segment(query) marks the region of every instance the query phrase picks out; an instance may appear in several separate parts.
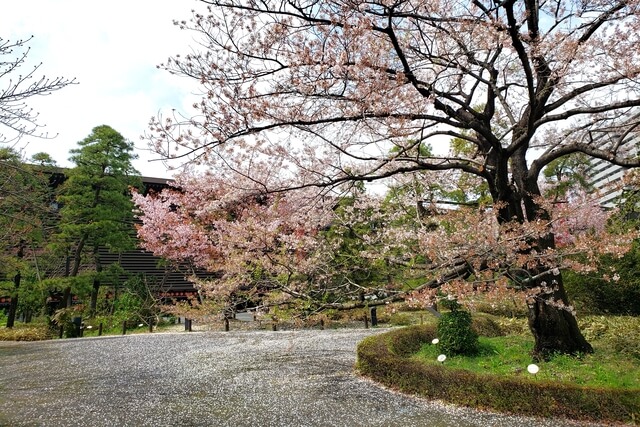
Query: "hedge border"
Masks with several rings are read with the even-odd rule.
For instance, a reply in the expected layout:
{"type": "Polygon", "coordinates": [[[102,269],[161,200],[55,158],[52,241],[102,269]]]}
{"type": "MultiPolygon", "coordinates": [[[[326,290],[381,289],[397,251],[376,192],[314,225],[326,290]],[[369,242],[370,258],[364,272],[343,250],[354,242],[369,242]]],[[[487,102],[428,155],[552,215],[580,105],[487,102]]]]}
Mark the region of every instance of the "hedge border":
{"type": "Polygon", "coordinates": [[[432,326],[411,326],[367,338],[359,343],[357,350],[357,369],[361,374],[385,385],[403,392],[459,405],[513,414],[548,417],[559,417],[585,421],[636,422],[640,419],[640,390],[623,390],[580,386],[566,383],[536,382],[525,379],[511,379],[489,375],[482,375],[467,371],[448,369],[441,365],[429,365],[408,358],[436,336],[436,329],[432,326]]]}

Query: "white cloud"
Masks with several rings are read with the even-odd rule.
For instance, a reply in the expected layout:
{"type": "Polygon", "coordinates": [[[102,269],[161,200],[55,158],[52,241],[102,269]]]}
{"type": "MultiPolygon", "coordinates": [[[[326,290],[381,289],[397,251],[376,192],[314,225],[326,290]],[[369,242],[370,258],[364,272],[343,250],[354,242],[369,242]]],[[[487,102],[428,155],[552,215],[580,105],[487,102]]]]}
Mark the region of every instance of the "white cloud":
{"type": "MultiPolygon", "coordinates": [[[[80,0],[30,0],[17,2],[8,2],[3,8],[0,18],[1,38],[13,40],[33,36],[29,58],[32,64],[44,63],[38,73],[51,77],[61,76],[78,79],[79,85],[65,88],[49,96],[29,99],[28,104],[40,113],[39,123],[45,125],[48,133],[59,136],[51,140],[24,138],[21,143],[28,143],[26,151],[29,155],[39,151],[49,152],[61,165],[67,165],[68,152],[97,125],[106,124],[111,126],[144,150],[147,144],[139,139],[146,130],[149,119],[160,111],[168,111],[172,108],[187,110],[192,102],[193,84],[156,68],[158,64],[175,54],[189,52],[193,34],[180,30],[171,22],[175,19],[190,19],[192,9],[201,9],[202,5],[195,0],[114,0],[107,2],[80,0]]],[[[136,167],[145,175],[166,177],[170,175],[160,162],[147,162],[153,155],[141,150],[136,167]]]]}

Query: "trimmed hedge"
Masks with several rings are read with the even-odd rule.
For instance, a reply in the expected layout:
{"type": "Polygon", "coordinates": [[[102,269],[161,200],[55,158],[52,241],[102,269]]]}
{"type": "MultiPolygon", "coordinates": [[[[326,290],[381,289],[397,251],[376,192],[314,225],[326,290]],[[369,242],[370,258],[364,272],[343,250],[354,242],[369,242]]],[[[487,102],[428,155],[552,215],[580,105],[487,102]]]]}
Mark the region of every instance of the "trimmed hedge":
{"type": "Polygon", "coordinates": [[[419,350],[422,344],[430,342],[436,335],[436,329],[432,326],[413,326],[370,337],[359,343],[357,353],[357,368],[364,375],[392,388],[431,399],[436,399],[455,404],[515,414],[549,417],[564,417],[578,420],[628,422],[637,420],[640,413],[640,391],[585,387],[570,384],[547,382],[534,382],[524,379],[511,379],[488,375],[480,375],[468,371],[448,369],[441,365],[430,365],[408,358],[419,350]]]}

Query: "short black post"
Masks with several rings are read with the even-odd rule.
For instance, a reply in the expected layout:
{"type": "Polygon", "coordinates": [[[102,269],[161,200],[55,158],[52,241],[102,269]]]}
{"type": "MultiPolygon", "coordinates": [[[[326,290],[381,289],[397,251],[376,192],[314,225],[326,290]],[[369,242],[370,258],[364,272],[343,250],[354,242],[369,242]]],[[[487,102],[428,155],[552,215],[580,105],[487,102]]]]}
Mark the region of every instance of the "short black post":
{"type": "Polygon", "coordinates": [[[82,324],[83,324],[81,316],[77,316],[72,318],[72,325],[69,325],[73,328],[71,331],[67,331],[69,332],[67,333],[72,335],[72,337],[82,337],[82,324]]]}
{"type": "Polygon", "coordinates": [[[154,323],[152,319],[149,319],[149,326],[148,324],[149,333],[152,333],[153,331],[153,323],[154,323]]]}
{"type": "Polygon", "coordinates": [[[126,321],[127,320],[123,321],[122,328],[122,335],[126,335],[127,323],[126,321]]]}
{"type": "Polygon", "coordinates": [[[369,327],[369,322],[367,314],[365,312],[364,317],[365,329],[368,329],[369,327]]]}
{"type": "Polygon", "coordinates": [[[78,335],[79,337],[83,337],[85,326],[83,321],[78,327],[78,335]]]}
{"type": "Polygon", "coordinates": [[[60,325],[59,332],[59,338],[61,339],[63,338],[64,330],[64,326],[62,325],[60,325]]]}
{"type": "Polygon", "coordinates": [[[277,324],[278,323],[274,322],[272,324],[272,331],[277,331],[277,324]]]}
{"type": "Polygon", "coordinates": [[[228,332],[230,330],[229,319],[225,317],[224,322],[225,332],[228,332]]]}
{"type": "Polygon", "coordinates": [[[189,331],[189,319],[185,317],[184,322],[184,329],[185,331],[189,331]]]}
{"type": "Polygon", "coordinates": [[[98,332],[98,336],[101,336],[103,331],[103,324],[102,321],[99,325],[98,332]]]}
{"type": "Polygon", "coordinates": [[[324,330],[325,328],[325,324],[324,319],[321,319],[320,322],[320,326],[321,330],[324,330]]]}
{"type": "Polygon", "coordinates": [[[372,307],[371,310],[371,325],[372,327],[376,327],[378,324],[377,315],[377,311],[376,307],[372,307]]]}

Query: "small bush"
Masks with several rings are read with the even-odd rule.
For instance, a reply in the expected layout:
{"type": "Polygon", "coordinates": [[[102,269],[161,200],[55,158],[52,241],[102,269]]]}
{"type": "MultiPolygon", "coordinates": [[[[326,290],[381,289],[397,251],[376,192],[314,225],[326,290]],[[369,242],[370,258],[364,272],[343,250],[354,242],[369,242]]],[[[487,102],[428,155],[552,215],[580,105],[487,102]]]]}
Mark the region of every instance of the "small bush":
{"type": "Polygon", "coordinates": [[[476,354],[479,348],[478,339],[478,334],[473,330],[471,314],[465,310],[455,310],[443,314],[439,319],[437,328],[440,348],[444,354],[451,355],[461,354],[466,355],[476,354]]]}

